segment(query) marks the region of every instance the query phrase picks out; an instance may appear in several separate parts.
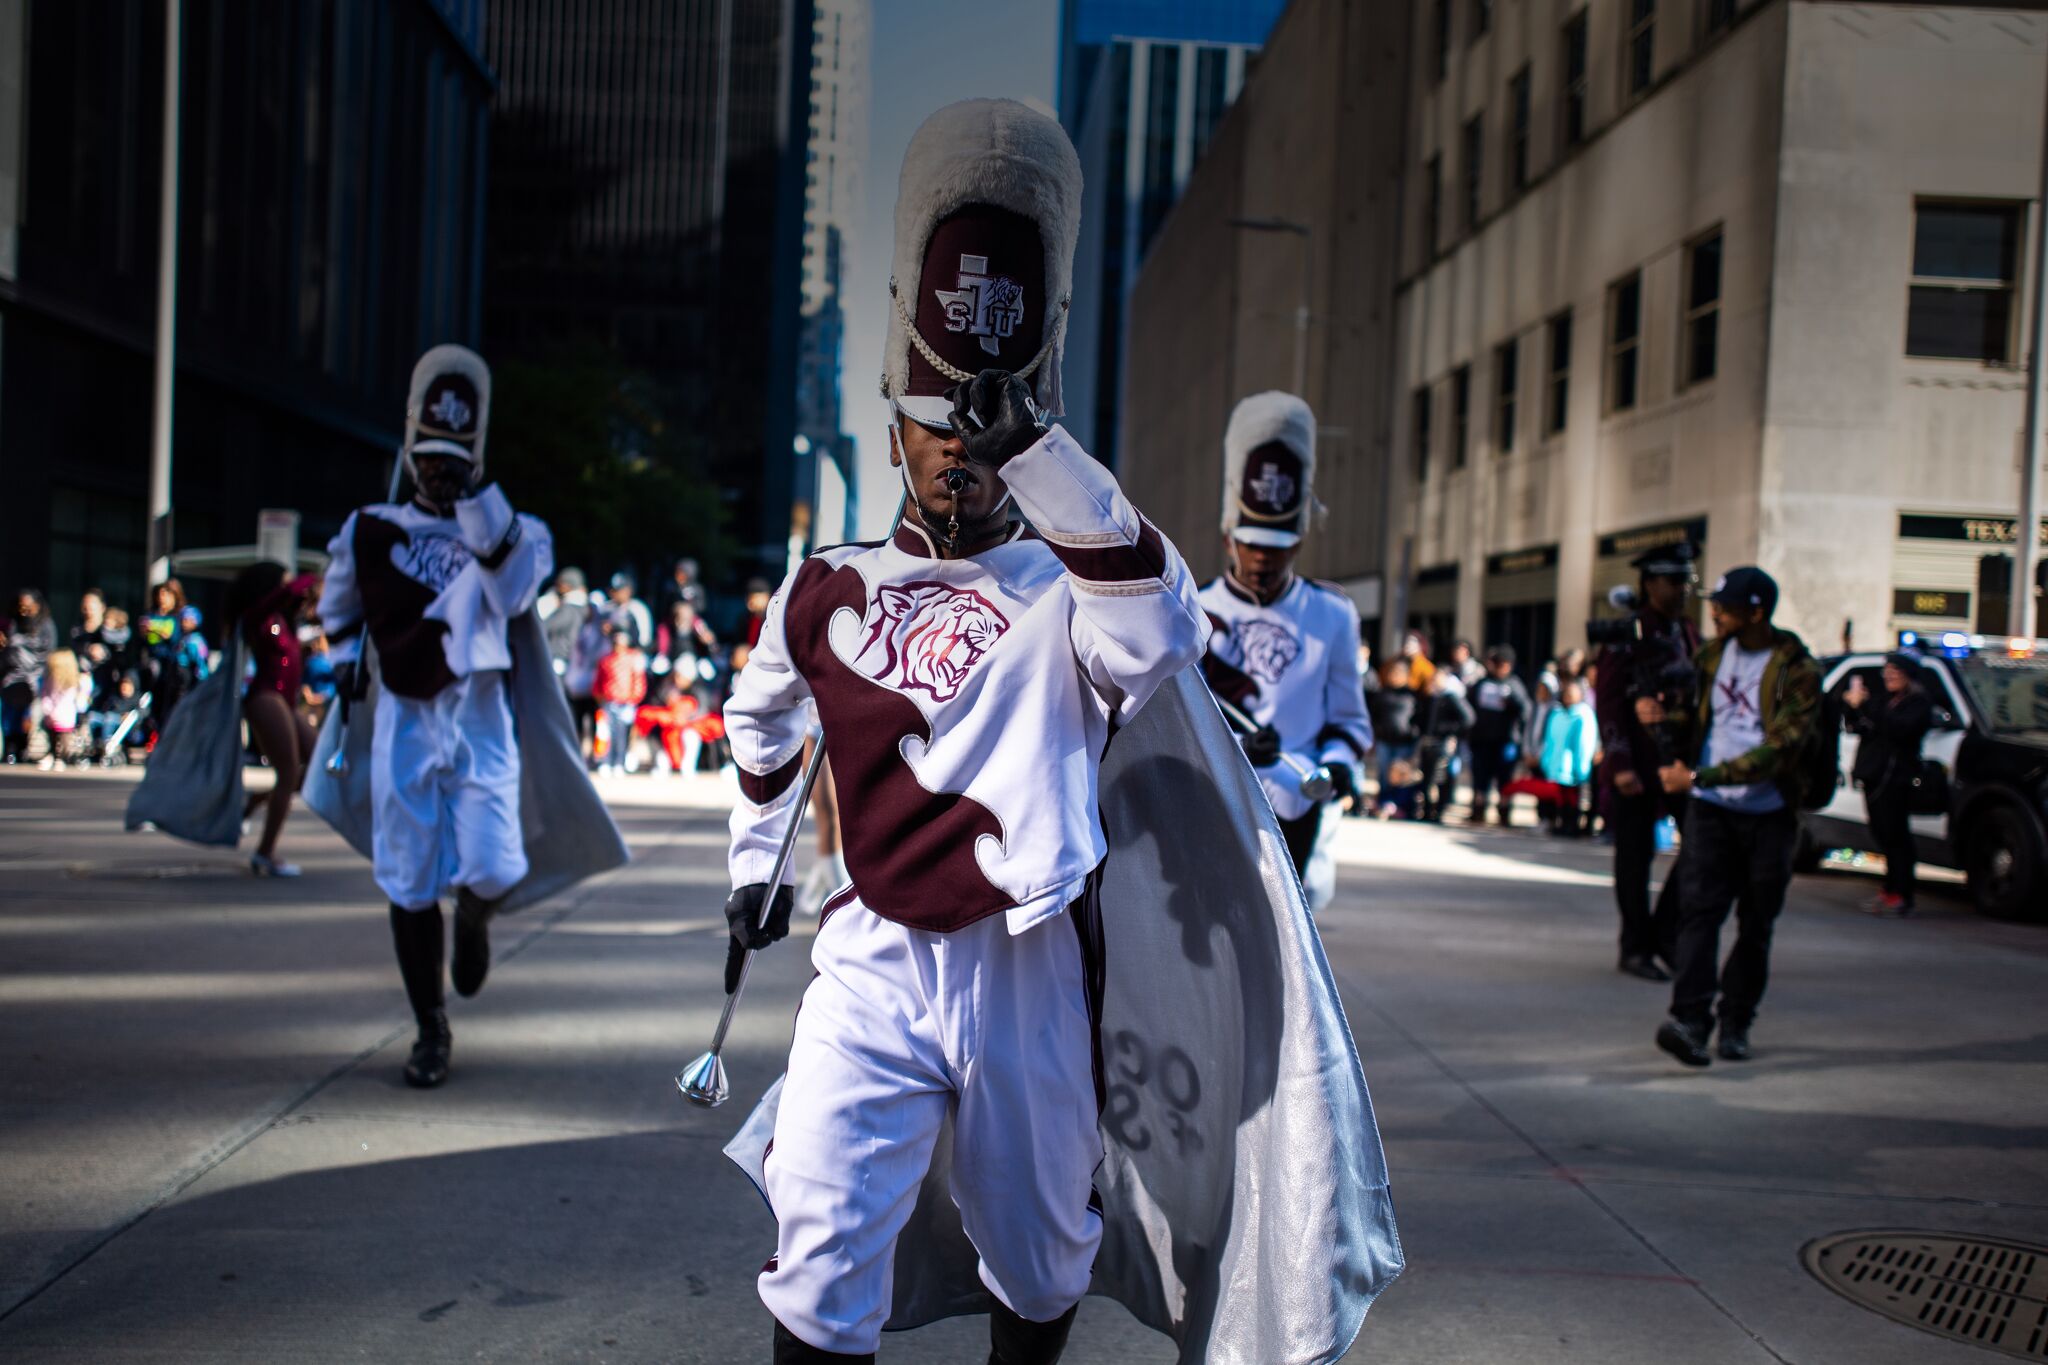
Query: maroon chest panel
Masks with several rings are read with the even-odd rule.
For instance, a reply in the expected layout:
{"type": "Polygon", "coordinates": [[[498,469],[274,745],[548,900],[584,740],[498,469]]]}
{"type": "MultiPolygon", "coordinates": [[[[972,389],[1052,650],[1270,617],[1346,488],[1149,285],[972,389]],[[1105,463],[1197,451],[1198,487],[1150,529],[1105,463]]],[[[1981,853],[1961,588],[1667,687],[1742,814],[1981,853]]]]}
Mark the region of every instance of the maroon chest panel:
{"type": "Polygon", "coordinates": [[[1002,827],[990,810],[963,794],[926,791],[903,759],[898,745],[908,736],[930,741],[930,729],[916,703],[852,670],[833,652],[827,636],[832,616],[843,607],[862,617],[868,604],[865,582],[856,571],[813,559],[805,564],[792,585],[783,620],[792,662],[809,685],[818,710],[840,799],[844,858],[862,903],[885,919],[919,929],[944,932],[959,929],[1017,903],[987,880],[974,856],[976,841],[984,835],[1002,838],[1002,827]]]}
{"type": "Polygon", "coordinates": [[[431,699],[456,680],[447,663],[443,642],[448,625],[424,616],[438,593],[402,571],[393,560],[393,549],[412,544],[406,530],[366,512],[357,516],[354,548],[358,588],[364,607],[365,626],[378,652],[378,675],[382,684],[398,695],[417,700],[431,699]]]}

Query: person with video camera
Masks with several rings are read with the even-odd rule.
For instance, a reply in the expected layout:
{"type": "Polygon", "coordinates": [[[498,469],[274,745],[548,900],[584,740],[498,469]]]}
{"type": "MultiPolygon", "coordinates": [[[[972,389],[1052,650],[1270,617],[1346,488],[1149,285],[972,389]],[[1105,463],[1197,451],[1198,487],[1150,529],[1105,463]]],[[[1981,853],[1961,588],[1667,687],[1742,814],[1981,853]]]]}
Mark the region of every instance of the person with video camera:
{"type": "Polygon", "coordinates": [[[1657,771],[1663,793],[1694,796],[1688,805],[1680,870],[1681,895],[1670,1016],[1657,1030],[1656,1045],[1690,1067],[1711,1064],[1707,1041],[1718,1013],[1718,1057],[1737,1062],[1751,1057],[1749,1031],[1767,983],[1771,933],[1791,880],[1801,805],[1810,782],[1812,741],[1823,712],[1820,668],[1799,637],[1772,624],[1780,589],[1763,569],[1746,565],[1723,574],[1710,598],[1717,636],[1695,659],[1700,697],[1693,711],[1677,717],[1652,698],[1635,703],[1645,725],[1678,719],[1699,767],[1674,759],[1657,771]],[[1717,963],[1720,928],[1735,905],[1738,933],[1725,965],[1717,963]]]}
{"type": "Polygon", "coordinates": [[[1635,592],[1618,589],[1612,600],[1633,606],[1628,618],[1587,623],[1588,640],[1602,647],[1594,666],[1602,683],[1595,698],[1604,760],[1597,779],[1608,789],[1608,818],[1615,844],[1614,891],[1620,922],[1618,971],[1657,983],[1671,978],[1658,959],[1671,960],[1677,925],[1680,876],[1675,865],[1652,906],[1649,885],[1659,821],[1667,815],[1684,822],[1686,796],[1663,793],[1657,770],[1681,756],[1669,721],[1647,726],[1638,716],[1637,701],[1647,698],[1657,701],[1667,715],[1689,713],[1695,686],[1691,660],[1700,647],[1700,633],[1687,607],[1695,576],[1696,546],[1688,539],[1652,549],[1631,562],[1639,576],[1635,592]]]}

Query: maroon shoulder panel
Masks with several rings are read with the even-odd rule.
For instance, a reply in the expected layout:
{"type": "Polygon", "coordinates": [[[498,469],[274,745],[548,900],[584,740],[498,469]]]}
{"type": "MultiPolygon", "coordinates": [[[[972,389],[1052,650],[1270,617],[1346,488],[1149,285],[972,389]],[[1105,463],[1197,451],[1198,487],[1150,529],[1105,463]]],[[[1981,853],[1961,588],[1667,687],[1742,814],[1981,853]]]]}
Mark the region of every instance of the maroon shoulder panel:
{"type": "Polygon", "coordinates": [[[447,623],[425,617],[437,593],[403,572],[394,561],[392,550],[412,542],[406,530],[375,515],[358,513],[353,547],[358,587],[364,606],[364,622],[378,652],[379,681],[397,695],[417,700],[431,699],[456,680],[446,661],[443,640],[447,631],[447,623]]]}
{"type": "Polygon", "coordinates": [[[842,607],[862,616],[868,604],[865,583],[857,571],[812,558],[798,572],[785,607],[785,631],[792,662],[809,684],[822,724],[840,802],[844,858],[862,904],[890,921],[929,931],[955,931],[1017,903],[985,878],[973,852],[983,834],[1002,838],[1001,824],[987,808],[962,794],[926,791],[902,758],[899,745],[907,736],[930,740],[930,729],[914,701],[855,672],[834,653],[827,638],[831,618],[842,607]]]}

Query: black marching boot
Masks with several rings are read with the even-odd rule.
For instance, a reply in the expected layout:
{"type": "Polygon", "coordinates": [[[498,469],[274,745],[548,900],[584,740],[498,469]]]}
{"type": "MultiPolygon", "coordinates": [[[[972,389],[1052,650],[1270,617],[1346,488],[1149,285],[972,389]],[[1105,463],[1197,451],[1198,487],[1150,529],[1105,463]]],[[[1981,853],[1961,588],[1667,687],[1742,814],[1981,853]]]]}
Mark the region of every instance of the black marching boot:
{"type": "Polygon", "coordinates": [[[456,992],[465,998],[475,996],[484,983],[490,966],[488,925],[495,912],[495,902],[484,900],[465,887],[458,888],[454,935],[454,945],[450,976],[456,992]]]}
{"type": "Polygon", "coordinates": [[[1078,1304],[1050,1322],[1035,1322],[1021,1317],[998,1300],[993,1307],[990,1326],[991,1346],[989,1365],[1054,1365],[1062,1354],[1078,1311],[1078,1304]]]}
{"type": "Polygon", "coordinates": [[[857,1365],[872,1365],[876,1358],[873,1353],[854,1355],[831,1352],[809,1345],[776,1320],[773,1338],[773,1365],[827,1365],[831,1362],[853,1362],[857,1365]]]}
{"type": "Polygon", "coordinates": [[[406,1083],[418,1089],[440,1086],[448,1077],[452,1039],[445,1010],[445,997],[442,980],[444,922],[438,902],[430,908],[414,911],[393,904],[390,908],[393,939],[408,999],[418,1024],[419,1033],[403,1072],[406,1083]]]}

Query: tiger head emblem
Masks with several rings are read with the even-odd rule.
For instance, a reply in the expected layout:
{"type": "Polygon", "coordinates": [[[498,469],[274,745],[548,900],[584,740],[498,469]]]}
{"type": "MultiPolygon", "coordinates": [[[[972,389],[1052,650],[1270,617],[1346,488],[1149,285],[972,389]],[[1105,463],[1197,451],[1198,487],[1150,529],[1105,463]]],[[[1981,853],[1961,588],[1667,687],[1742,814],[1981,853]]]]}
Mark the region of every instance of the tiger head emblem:
{"type": "Polygon", "coordinates": [[[855,667],[872,679],[898,691],[923,690],[939,703],[954,699],[977,663],[1010,626],[1006,617],[978,593],[927,581],[880,588],[865,614],[855,667]]]}
{"type": "Polygon", "coordinates": [[[1253,620],[1241,623],[1236,630],[1246,672],[1263,684],[1276,683],[1301,653],[1301,642],[1292,632],[1277,623],[1253,620]]]}

